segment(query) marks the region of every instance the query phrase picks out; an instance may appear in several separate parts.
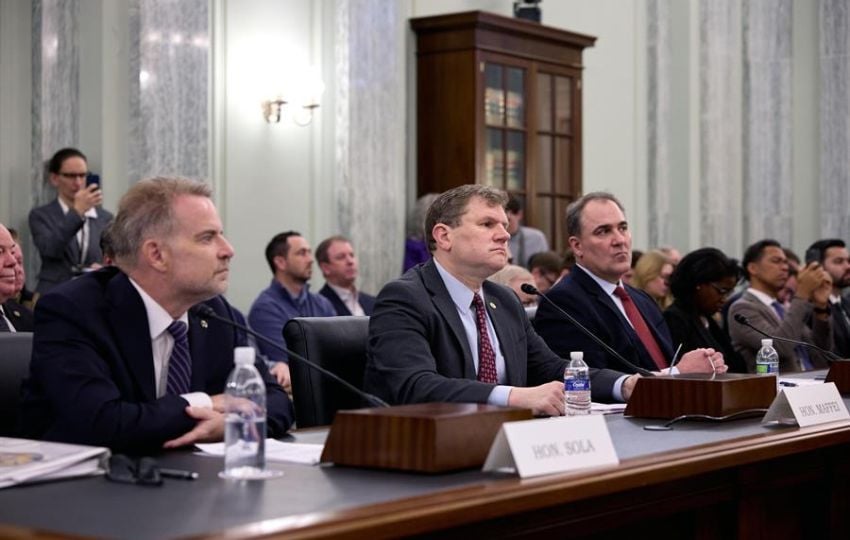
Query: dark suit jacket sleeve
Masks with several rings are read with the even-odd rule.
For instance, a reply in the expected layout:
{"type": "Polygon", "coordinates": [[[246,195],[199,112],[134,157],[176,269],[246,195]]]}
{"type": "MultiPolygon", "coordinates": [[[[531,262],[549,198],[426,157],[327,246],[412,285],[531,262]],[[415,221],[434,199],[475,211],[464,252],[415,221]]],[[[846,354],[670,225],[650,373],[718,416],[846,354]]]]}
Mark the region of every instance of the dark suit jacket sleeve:
{"type": "Polygon", "coordinates": [[[105,355],[117,354],[109,340],[98,334],[107,333],[106,328],[94,327],[93,321],[80,314],[80,310],[63,295],[49,294],[40,299],[35,315],[37,331],[34,335],[31,376],[41,387],[39,393],[49,401],[49,407],[56,416],[57,431],[48,431],[49,426],[24,425],[25,429],[37,432],[40,427],[48,433],[48,438],[80,443],[107,446],[117,450],[135,450],[156,448],[166,441],[184,434],[194,427],[195,421],[185,414],[186,401],[178,396],[167,396],[148,402],[130,402],[123,399],[105,355]]]}
{"type": "Polygon", "coordinates": [[[54,220],[50,214],[51,206],[48,205],[34,209],[29,216],[29,225],[34,242],[41,256],[56,259],[62,259],[66,247],[83,225],[84,221],[75,211],[71,210],[59,220],[54,220]]]}
{"type": "Polygon", "coordinates": [[[364,379],[365,390],[375,394],[392,404],[428,402],[463,402],[486,403],[494,385],[464,378],[463,353],[451,329],[431,305],[428,293],[414,280],[396,280],[386,285],[378,296],[369,327],[368,359],[364,379]]]}

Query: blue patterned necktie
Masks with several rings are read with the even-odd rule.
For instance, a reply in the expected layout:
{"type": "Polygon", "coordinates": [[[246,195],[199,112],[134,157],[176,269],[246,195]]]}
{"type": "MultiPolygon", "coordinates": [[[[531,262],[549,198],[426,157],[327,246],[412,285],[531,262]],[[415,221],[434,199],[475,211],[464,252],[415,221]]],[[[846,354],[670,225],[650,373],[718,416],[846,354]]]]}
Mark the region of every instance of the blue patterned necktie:
{"type": "Polygon", "coordinates": [[[167,388],[166,393],[172,395],[179,395],[189,393],[191,382],[191,360],[187,335],[188,335],[188,328],[185,322],[179,321],[173,321],[167,329],[174,339],[174,344],[168,366],[167,388]]]}

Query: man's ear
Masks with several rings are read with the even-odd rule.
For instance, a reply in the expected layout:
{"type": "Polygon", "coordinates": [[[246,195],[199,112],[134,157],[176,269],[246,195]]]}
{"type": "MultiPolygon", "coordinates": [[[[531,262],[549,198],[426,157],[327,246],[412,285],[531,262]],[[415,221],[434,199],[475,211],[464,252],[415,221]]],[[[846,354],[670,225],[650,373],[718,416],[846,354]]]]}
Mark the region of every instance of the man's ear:
{"type": "Polygon", "coordinates": [[[450,251],[452,240],[451,235],[452,229],[448,225],[441,223],[437,223],[433,228],[431,232],[432,235],[438,248],[444,251],[450,251]]]}
{"type": "Polygon", "coordinates": [[[276,255],[273,259],[273,261],[276,271],[282,271],[287,268],[286,259],[283,255],[276,255]]]}
{"type": "Polygon", "coordinates": [[[568,240],[569,245],[576,257],[576,258],[580,258],[582,256],[581,249],[581,240],[575,236],[571,236],[568,240]]]}
{"type": "Polygon", "coordinates": [[[169,254],[160,241],[156,239],[147,239],[142,245],[140,252],[143,259],[149,266],[159,271],[164,271],[168,268],[170,260],[169,254]]]}

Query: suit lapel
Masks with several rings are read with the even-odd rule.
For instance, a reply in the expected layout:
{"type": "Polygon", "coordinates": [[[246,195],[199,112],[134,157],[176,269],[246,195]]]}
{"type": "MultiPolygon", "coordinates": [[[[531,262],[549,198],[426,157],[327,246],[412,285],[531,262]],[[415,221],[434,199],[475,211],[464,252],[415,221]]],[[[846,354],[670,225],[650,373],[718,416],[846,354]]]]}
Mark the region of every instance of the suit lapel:
{"type": "Polygon", "coordinates": [[[152,401],[156,399],[155,375],[149,325],[143,301],[125,274],[119,273],[110,281],[107,291],[107,297],[110,303],[108,320],[120,351],[128,370],[132,373],[145,401],[152,401]]]}
{"type": "Polygon", "coordinates": [[[434,305],[446,322],[463,354],[463,367],[464,377],[473,379],[477,376],[469,347],[457,309],[446,288],[432,259],[422,266],[421,273],[424,285],[431,295],[434,305]]]}
{"type": "MultiPolygon", "coordinates": [[[[68,260],[74,265],[79,264],[81,251],[75,234],[65,247],[65,254],[68,260]]],[[[48,208],[52,219],[57,226],[61,225],[65,219],[65,215],[57,197],[48,208]]]]}

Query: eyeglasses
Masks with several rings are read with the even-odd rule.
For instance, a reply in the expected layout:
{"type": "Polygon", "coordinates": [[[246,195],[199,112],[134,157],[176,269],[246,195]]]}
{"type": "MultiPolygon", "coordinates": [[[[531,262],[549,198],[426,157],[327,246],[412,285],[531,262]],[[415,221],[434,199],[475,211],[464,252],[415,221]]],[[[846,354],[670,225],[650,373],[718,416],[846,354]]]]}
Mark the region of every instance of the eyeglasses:
{"type": "Polygon", "coordinates": [[[729,295],[734,289],[735,288],[725,288],[721,287],[714,283],[709,283],[709,284],[719,295],[724,296],[724,297],[729,295]]]}
{"type": "Polygon", "coordinates": [[[57,174],[65,178],[72,179],[81,178],[79,179],[85,178],[87,177],[89,173],[85,172],[86,173],[72,173],[60,172],[57,174]]]}

